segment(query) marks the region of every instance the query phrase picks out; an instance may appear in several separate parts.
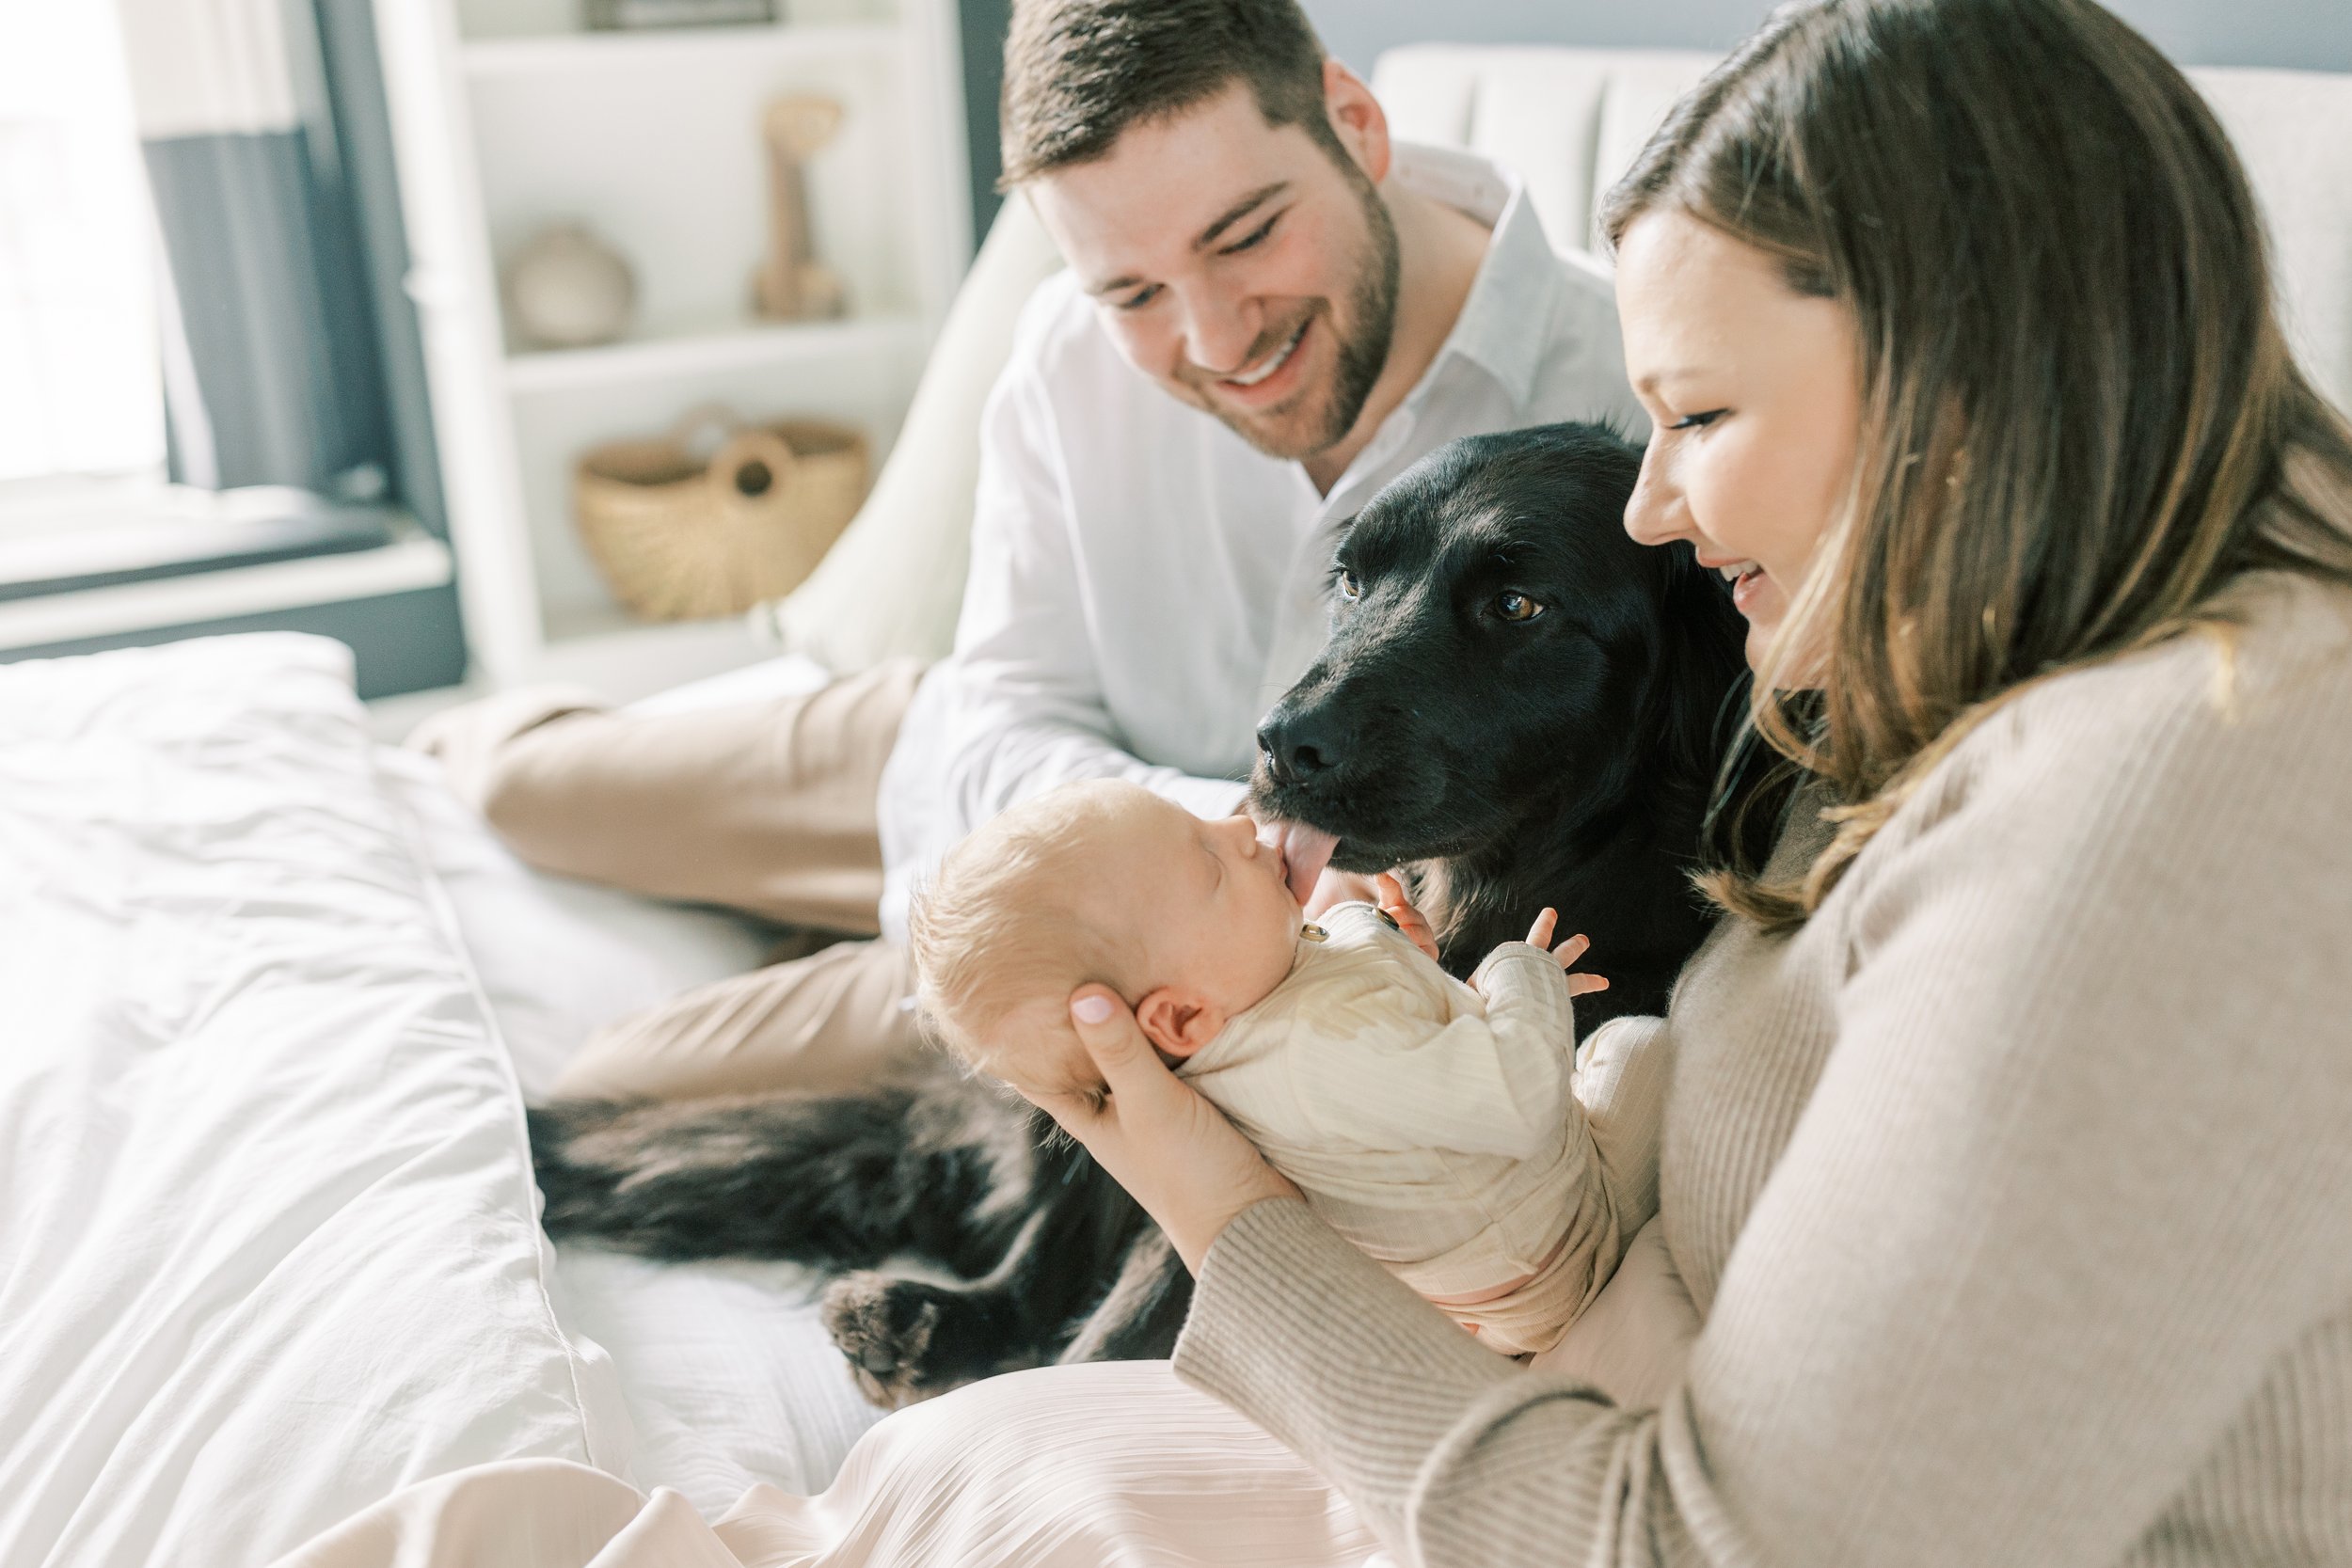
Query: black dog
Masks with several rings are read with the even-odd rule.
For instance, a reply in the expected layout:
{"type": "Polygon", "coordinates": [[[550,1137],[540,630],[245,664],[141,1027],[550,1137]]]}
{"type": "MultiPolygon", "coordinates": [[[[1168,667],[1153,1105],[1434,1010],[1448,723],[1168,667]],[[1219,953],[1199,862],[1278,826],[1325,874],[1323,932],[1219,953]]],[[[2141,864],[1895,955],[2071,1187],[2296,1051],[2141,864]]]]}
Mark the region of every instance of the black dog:
{"type": "MultiPolygon", "coordinates": [[[[1344,870],[1408,864],[1451,968],[1463,974],[1549,904],[1593,940],[1592,966],[1613,982],[1579,1021],[1657,1006],[1705,925],[1686,879],[1711,768],[1708,736],[1740,666],[1740,625],[1724,591],[1680,548],[1645,549],[1627,539],[1619,521],[1638,470],[1639,452],[1599,426],[1561,425],[1457,442],[1426,459],[1378,494],[1346,530],[1334,572],[1333,638],[1321,659],[1267,720],[1255,791],[1260,808],[1312,826],[1344,870]]],[[[790,1093],[696,1103],[559,1102],[531,1116],[547,1229],[670,1259],[738,1255],[792,1259],[838,1275],[825,1296],[828,1324],[874,1401],[899,1404],[999,1371],[1048,1362],[1165,1356],[1181,1326],[1191,1286],[1165,1239],[1129,1197],[1038,1112],[941,1064],[862,1093],[790,1093]],[[930,1277],[889,1271],[898,1259],[921,1259],[930,1277]]]]}
{"type": "Polygon", "coordinates": [[[1613,984],[1577,1006],[1581,1028],[1626,1012],[1660,1013],[1676,974],[1704,934],[1707,917],[1687,883],[1711,777],[1722,703],[1742,670],[1743,626],[1719,578],[1698,567],[1688,548],[1638,546],[1616,523],[1639,470],[1639,451],[1593,426],[1558,425],[1456,441],[1417,465],[1382,492],[1345,530],[1332,571],[1332,633],[1320,659],[1264,721],[1252,810],[1322,830],[1337,868],[1366,873],[1405,865],[1451,969],[1465,977],[1497,943],[1525,937],[1533,916],[1549,904],[1560,911],[1560,933],[1592,937],[1591,966],[1613,984]]]}

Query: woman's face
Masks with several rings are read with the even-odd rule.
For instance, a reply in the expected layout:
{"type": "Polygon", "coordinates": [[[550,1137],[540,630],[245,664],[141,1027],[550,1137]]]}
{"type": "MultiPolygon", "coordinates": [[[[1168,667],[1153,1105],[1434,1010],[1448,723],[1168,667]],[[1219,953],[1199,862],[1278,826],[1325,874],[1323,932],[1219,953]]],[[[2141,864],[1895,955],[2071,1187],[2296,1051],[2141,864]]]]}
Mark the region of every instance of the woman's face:
{"type": "Polygon", "coordinates": [[[1854,467],[1860,418],[1859,359],[1853,318],[1845,304],[1795,293],[1772,257],[1679,212],[1661,210],[1636,219],[1618,247],[1616,291],[1629,375],[1655,427],[1626,516],[1628,531],[1645,545],[1690,539],[1701,564],[1736,582],[1735,599],[1750,625],[1747,657],[1756,667],[1803,580],[1854,467]]]}

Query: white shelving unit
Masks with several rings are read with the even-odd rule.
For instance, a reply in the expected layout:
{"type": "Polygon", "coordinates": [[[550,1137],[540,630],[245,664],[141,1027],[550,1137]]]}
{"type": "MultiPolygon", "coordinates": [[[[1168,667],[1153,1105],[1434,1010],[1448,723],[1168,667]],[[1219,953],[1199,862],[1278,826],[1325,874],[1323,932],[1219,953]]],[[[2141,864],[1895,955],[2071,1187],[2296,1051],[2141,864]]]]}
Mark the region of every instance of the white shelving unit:
{"type": "Polygon", "coordinates": [[[971,249],[955,0],[783,0],[787,19],[771,25],[614,32],[581,31],[575,0],[375,0],[375,17],[392,115],[407,238],[475,685],[620,673],[647,689],[757,657],[739,624],[633,625],[612,601],[578,542],[569,492],[576,455],[599,440],[659,433],[695,404],[721,401],[751,419],[806,414],[858,425],[885,455],[971,249]],[[822,91],[846,105],[842,133],[808,167],[809,200],[819,257],[848,280],[850,309],[844,320],[781,325],[752,314],[750,281],[766,240],[766,190],[757,123],[767,102],[788,91],[822,91]],[[595,348],[553,351],[510,346],[500,301],[501,261],[544,225],[580,220],[629,260],[638,282],[637,322],[627,340],[595,348]]]}

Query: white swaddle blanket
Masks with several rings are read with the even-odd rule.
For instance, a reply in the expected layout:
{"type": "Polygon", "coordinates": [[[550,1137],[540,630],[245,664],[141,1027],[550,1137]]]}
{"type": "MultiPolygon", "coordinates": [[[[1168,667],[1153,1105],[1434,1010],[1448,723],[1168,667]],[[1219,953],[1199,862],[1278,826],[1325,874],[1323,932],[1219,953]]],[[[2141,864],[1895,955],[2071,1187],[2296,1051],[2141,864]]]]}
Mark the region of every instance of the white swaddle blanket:
{"type": "Polygon", "coordinates": [[[1569,992],[1558,962],[1537,946],[1506,943],[1483,967],[1477,990],[1447,974],[1370,905],[1352,902],[1321,918],[1322,940],[1302,940],[1290,974],[1266,999],[1236,1017],[1178,1071],[1250,1137],[1326,1222],[1498,1350],[1511,1354],[1548,1349],[1591,1297],[1590,1249],[1573,1233],[1592,1141],[1571,1104],[1575,1039],[1569,992]]]}

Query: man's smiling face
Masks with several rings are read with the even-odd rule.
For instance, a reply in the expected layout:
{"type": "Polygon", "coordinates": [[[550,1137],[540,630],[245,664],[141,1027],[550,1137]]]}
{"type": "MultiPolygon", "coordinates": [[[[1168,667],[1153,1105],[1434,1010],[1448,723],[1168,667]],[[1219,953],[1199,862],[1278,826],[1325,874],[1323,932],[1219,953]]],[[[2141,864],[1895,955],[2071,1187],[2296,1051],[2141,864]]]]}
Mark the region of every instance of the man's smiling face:
{"type": "MultiPolygon", "coordinates": [[[[1102,159],[1056,169],[1028,183],[1034,205],[1125,356],[1179,400],[1212,414],[1268,455],[1297,460],[1326,450],[1349,434],[1388,357],[1396,308],[1399,249],[1391,217],[1370,174],[1296,125],[1270,126],[1247,85],[1237,81],[1215,97],[1178,114],[1132,125],[1102,159]]],[[[1375,107],[1370,131],[1354,133],[1383,169],[1388,147],[1375,107]]],[[[1343,77],[1334,90],[1369,96],[1352,77],[1343,77]]]]}

